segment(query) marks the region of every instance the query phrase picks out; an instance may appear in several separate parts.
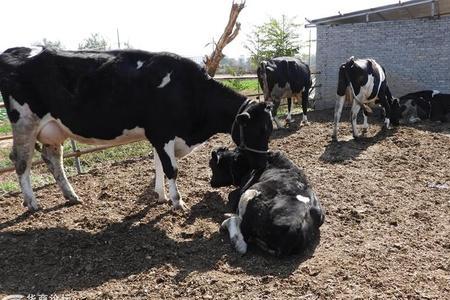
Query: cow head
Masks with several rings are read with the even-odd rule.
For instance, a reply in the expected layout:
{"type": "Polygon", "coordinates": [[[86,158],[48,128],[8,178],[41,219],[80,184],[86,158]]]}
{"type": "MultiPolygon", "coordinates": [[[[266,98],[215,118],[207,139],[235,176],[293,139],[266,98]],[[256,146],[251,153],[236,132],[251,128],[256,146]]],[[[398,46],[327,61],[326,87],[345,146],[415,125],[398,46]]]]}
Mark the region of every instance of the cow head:
{"type": "Polygon", "coordinates": [[[257,69],[257,75],[260,86],[263,91],[265,101],[272,101],[270,93],[271,87],[269,86],[269,82],[273,82],[273,79],[276,66],[274,65],[269,61],[262,61],[257,69]]]}
{"type": "Polygon", "coordinates": [[[251,167],[256,169],[265,167],[267,160],[267,154],[269,139],[273,129],[270,112],[272,108],[272,103],[259,103],[255,101],[251,101],[238,114],[234,122],[231,134],[234,142],[242,151],[246,156],[251,167]]]}
{"type": "Polygon", "coordinates": [[[212,151],[211,156],[209,163],[212,172],[212,176],[210,181],[211,187],[220,187],[234,185],[239,185],[242,178],[250,169],[247,161],[244,154],[237,149],[233,151],[227,149],[222,147],[212,151]]]}
{"type": "Polygon", "coordinates": [[[390,121],[394,126],[398,126],[399,124],[399,122],[402,117],[402,113],[404,110],[404,108],[400,104],[400,100],[397,98],[392,98],[387,100],[390,107],[390,112],[387,117],[388,117],[390,121]]]}
{"type": "Polygon", "coordinates": [[[403,98],[400,98],[399,102],[399,109],[400,121],[409,124],[415,123],[421,120],[421,117],[423,117],[423,112],[419,106],[416,99],[403,98]]]}

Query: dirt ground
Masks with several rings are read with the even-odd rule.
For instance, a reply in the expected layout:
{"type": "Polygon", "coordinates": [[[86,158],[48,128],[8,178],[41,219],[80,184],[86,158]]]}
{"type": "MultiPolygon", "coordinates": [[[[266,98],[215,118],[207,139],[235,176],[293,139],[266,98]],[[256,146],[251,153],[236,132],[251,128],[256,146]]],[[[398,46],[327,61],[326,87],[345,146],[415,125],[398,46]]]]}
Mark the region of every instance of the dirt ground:
{"type": "Polygon", "coordinates": [[[313,254],[284,258],[275,258],[254,249],[242,257],[231,248],[227,235],[218,228],[227,211],[226,200],[228,189],[212,189],[209,185],[210,172],[208,165],[211,149],[231,143],[227,135],[216,136],[181,162],[178,184],[181,192],[191,211],[185,214],[173,212],[168,204],[156,204],[153,189],[154,171],[151,157],[147,157],[111,164],[71,178],[74,188],[84,201],[82,205],[66,206],[60,192],[54,184],[36,190],[42,210],[32,215],[24,213],[20,194],[10,194],[0,200],[0,297],[12,294],[51,296],[55,299],[384,299],[450,299],[450,125],[426,122],[411,127],[402,126],[386,132],[380,130],[381,121],[373,118],[366,138],[356,141],[351,138],[348,112],[344,113],[338,143],[330,143],[332,111],[310,113],[311,126],[299,128],[297,115],[291,129],[276,132],[271,143],[271,149],[280,149],[305,170],[326,212],[326,220],[321,229],[320,241],[313,254]]]}

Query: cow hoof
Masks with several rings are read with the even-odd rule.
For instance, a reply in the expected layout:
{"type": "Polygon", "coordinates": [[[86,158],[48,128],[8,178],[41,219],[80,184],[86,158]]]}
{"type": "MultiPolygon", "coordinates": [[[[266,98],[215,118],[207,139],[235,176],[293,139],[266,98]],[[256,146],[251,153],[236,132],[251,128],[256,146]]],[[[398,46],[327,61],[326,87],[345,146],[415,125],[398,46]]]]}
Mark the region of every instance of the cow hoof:
{"type": "Polygon", "coordinates": [[[302,121],[300,125],[301,126],[309,126],[310,124],[310,122],[308,121],[302,121]]]}
{"type": "Polygon", "coordinates": [[[78,204],[82,204],[83,202],[79,197],[75,195],[70,195],[72,196],[65,196],[65,200],[66,199],[68,204],[73,205],[78,204]]]}
{"type": "Polygon", "coordinates": [[[170,200],[166,197],[158,197],[156,200],[156,201],[158,204],[162,204],[170,202],[170,200]]]}
{"type": "Polygon", "coordinates": [[[27,208],[29,212],[35,212],[39,210],[40,210],[40,208],[36,202],[27,203],[25,200],[22,204],[23,204],[23,206],[27,208]]]}
{"type": "Polygon", "coordinates": [[[173,203],[173,210],[176,211],[188,211],[189,209],[183,200],[180,199],[177,203],[173,203]]]}

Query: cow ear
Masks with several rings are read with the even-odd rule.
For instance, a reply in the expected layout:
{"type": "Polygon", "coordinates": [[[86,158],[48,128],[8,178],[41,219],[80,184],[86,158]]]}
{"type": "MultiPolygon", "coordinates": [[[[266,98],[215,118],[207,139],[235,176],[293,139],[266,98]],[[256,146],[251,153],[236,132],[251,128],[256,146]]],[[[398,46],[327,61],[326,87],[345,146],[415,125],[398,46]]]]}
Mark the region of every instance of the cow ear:
{"type": "Polygon", "coordinates": [[[251,117],[249,113],[247,112],[243,112],[245,113],[242,113],[236,116],[236,120],[238,124],[242,125],[247,123],[250,119],[251,117]]]}
{"type": "Polygon", "coordinates": [[[218,154],[217,156],[217,151],[215,150],[214,149],[211,153],[211,158],[215,160],[217,160],[218,154]]]}
{"type": "Polygon", "coordinates": [[[216,163],[218,165],[222,155],[221,156],[221,152],[216,150],[214,150],[211,152],[211,156],[212,158],[216,163]]]}

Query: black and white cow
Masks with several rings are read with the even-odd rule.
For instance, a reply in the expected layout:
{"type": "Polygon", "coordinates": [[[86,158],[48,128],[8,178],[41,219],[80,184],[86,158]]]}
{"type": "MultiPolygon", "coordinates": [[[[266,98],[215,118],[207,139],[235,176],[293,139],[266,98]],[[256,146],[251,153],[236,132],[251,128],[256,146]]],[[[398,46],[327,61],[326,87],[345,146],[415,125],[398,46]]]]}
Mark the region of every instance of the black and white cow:
{"type": "Polygon", "coordinates": [[[169,181],[169,196],[175,208],[185,208],[176,184],[177,172],[177,158],[187,155],[195,147],[217,133],[231,133],[234,141],[244,149],[254,167],[265,165],[268,140],[272,130],[269,106],[251,101],[209,77],[201,67],[192,61],[170,53],[151,53],[137,50],[113,51],[64,51],[45,48],[10,48],[0,55],[0,88],[12,126],[13,134],[13,149],[10,157],[14,161],[24,199],[24,205],[33,210],[39,209],[30,182],[31,159],[36,140],[43,144],[42,156],[67,200],[78,203],[78,198],[67,179],[62,166],[62,144],[68,137],[89,144],[115,145],[147,138],[153,146],[156,174],[155,190],[161,199],[166,199],[164,184],[164,173],[169,181]]]}
{"type": "Polygon", "coordinates": [[[333,140],[337,139],[338,124],[341,116],[343,107],[346,97],[350,97],[352,101],[351,117],[352,121],[352,130],[354,138],[358,138],[360,134],[357,128],[357,116],[362,106],[364,121],[363,128],[368,129],[367,114],[371,113],[371,108],[376,104],[381,104],[385,112],[385,127],[389,128],[391,123],[398,126],[398,119],[397,114],[392,111],[398,106],[398,99],[393,98],[387,84],[385,71],[383,67],[373,59],[354,59],[352,56],[347,62],[341,65],[339,69],[337,93],[338,98],[335,106],[334,119],[334,124],[332,136],[333,140]]]}
{"type": "Polygon", "coordinates": [[[309,66],[297,58],[291,57],[278,57],[261,63],[257,70],[258,81],[264,93],[265,101],[271,101],[275,104],[272,112],[274,120],[279,129],[281,125],[277,117],[277,111],[282,98],[288,98],[288,114],[286,119],[287,123],[291,121],[291,112],[292,98],[296,98],[302,104],[303,116],[302,124],[308,124],[307,118],[308,98],[312,84],[309,66]]]}
{"type": "Polygon", "coordinates": [[[447,122],[447,116],[450,112],[450,94],[443,94],[436,90],[426,90],[407,94],[399,98],[400,102],[400,106],[399,110],[401,119],[406,123],[412,124],[425,119],[429,119],[433,121],[438,121],[447,122]]]}
{"type": "Polygon", "coordinates": [[[279,151],[269,153],[267,167],[258,170],[252,169],[247,159],[239,149],[232,151],[223,148],[213,151],[210,161],[210,167],[212,171],[211,187],[219,187],[232,185],[240,187],[229,194],[229,199],[236,213],[222,223],[222,227],[228,229],[229,235],[233,245],[238,252],[242,254],[247,252],[247,243],[254,243],[267,252],[277,255],[284,255],[302,252],[310,246],[317,236],[319,228],[324,221],[324,215],[319,202],[303,171],[279,151]]]}

